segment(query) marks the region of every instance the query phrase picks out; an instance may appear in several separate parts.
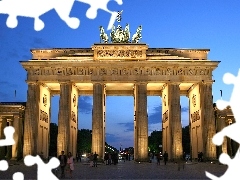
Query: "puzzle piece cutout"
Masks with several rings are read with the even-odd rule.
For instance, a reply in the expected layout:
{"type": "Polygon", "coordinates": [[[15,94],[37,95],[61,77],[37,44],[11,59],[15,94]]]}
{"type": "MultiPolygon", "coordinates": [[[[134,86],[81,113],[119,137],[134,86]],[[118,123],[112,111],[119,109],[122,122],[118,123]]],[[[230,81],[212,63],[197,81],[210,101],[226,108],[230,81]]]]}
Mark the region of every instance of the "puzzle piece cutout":
{"type": "Polygon", "coordinates": [[[0,163],[0,171],[6,171],[7,170],[9,166],[8,167],[8,162],[5,160],[1,160],[0,163]]]}
{"type": "MultiPolygon", "coordinates": [[[[118,14],[118,12],[114,11],[110,11],[107,6],[109,1],[111,0],[96,0],[98,1],[94,0],[75,0],[77,1],[85,3],[91,5],[91,7],[87,10],[86,15],[89,19],[95,19],[97,15],[97,11],[100,9],[105,11],[111,14],[111,16],[108,26],[107,30],[110,30],[112,27],[115,21],[118,14]]],[[[122,0],[113,0],[119,4],[117,5],[121,5],[123,4],[122,0]]]]}
{"type": "Polygon", "coordinates": [[[24,162],[26,166],[31,166],[35,164],[39,165],[38,166],[37,175],[37,179],[45,179],[58,180],[58,178],[52,173],[52,169],[53,169],[57,168],[60,164],[60,162],[57,158],[53,157],[52,157],[48,163],[44,163],[40,157],[38,155],[34,157],[35,156],[28,155],[24,158],[24,162]]]}
{"type": "Polygon", "coordinates": [[[1,139],[0,142],[0,146],[9,146],[15,144],[15,142],[13,138],[13,133],[14,135],[15,130],[12,126],[8,126],[4,128],[4,131],[5,139],[1,139]]]}
{"type": "MultiPolygon", "coordinates": [[[[34,18],[34,30],[38,31],[42,30],[45,26],[43,21],[39,17],[49,11],[53,9],[57,12],[59,16],[70,28],[74,29],[78,28],[80,24],[80,20],[75,17],[69,17],[72,8],[75,0],[2,0],[0,3],[0,14],[7,14],[9,15],[7,19],[6,24],[9,28],[13,28],[17,27],[18,23],[17,16],[27,17],[34,18]]],[[[90,5],[91,7],[87,10],[86,15],[88,18],[92,19],[96,18],[98,9],[101,9],[110,13],[111,14],[111,18],[109,22],[108,29],[110,29],[114,22],[117,16],[117,12],[111,11],[107,8],[107,5],[110,0],[76,0],[90,5]]],[[[114,0],[120,5],[123,3],[122,0],[114,0]]]]}
{"type": "Polygon", "coordinates": [[[40,16],[53,9],[55,9],[61,19],[66,22],[68,26],[74,29],[75,29],[79,26],[80,22],[78,18],[73,17],[69,17],[70,12],[72,8],[74,1],[75,0],[3,0],[1,1],[0,2],[0,13],[9,15],[6,22],[7,26],[11,28],[15,28],[18,24],[17,16],[20,16],[34,18],[34,28],[37,32],[38,31],[42,30],[44,27],[44,22],[38,18],[40,17],[40,16]]]}
{"type": "MultiPolygon", "coordinates": [[[[8,126],[4,128],[4,131],[5,139],[1,139],[0,142],[0,147],[5,146],[9,146],[15,144],[15,142],[13,138],[13,133],[14,135],[15,130],[12,126],[8,126]]],[[[1,160],[0,163],[0,171],[5,171],[7,170],[9,166],[8,167],[8,162],[5,160],[1,160]]]]}
{"type": "Polygon", "coordinates": [[[219,158],[219,161],[223,164],[228,165],[228,169],[221,177],[217,177],[207,172],[206,171],[206,176],[212,179],[213,180],[222,180],[232,179],[233,177],[237,179],[240,177],[239,165],[240,155],[240,151],[239,148],[234,158],[232,159],[230,158],[228,154],[224,153],[221,154],[219,158]]]}
{"type": "MultiPolygon", "coordinates": [[[[216,134],[214,136],[212,140],[214,144],[218,145],[218,146],[222,144],[225,136],[226,136],[240,144],[240,138],[239,134],[240,128],[240,113],[238,105],[240,101],[240,70],[239,68],[238,76],[235,76],[229,73],[226,73],[223,78],[224,83],[227,84],[233,84],[234,86],[231,97],[229,102],[222,100],[218,100],[216,103],[217,107],[221,110],[222,110],[228,106],[232,107],[231,108],[236,122],[226,127],[216,134]]],[[[231,177],[237,178],[237,180],[240,176],[239,166],[240,158],[240,150],[239,148],[234,158],[232,160],[226,153],[222,153],[219,158],[219,161],[224,164],[228,164],[228,169],[221,177],[217,177],[211,174],[206,171],[205,173],[208,178],[213,179],[231,179],[231,177]]]]}

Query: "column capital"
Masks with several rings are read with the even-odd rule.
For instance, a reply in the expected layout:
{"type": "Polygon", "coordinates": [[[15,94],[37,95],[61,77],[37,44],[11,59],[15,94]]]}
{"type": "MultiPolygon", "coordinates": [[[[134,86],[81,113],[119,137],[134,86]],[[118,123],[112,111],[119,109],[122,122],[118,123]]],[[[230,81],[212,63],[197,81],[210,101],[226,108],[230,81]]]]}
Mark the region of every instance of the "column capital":
{"type": "Polygon", "coordinates": [[[214,80],[203,80],[198,84],[205,84],[203,85],[207,84],[205,85],[211,85],[216,81],[214,80]]]}
{"type": "Polygon", "coordinates": [[[133,84],[138,85],[142,85],[140,84],[144,85],[147,85],[149,83],[146,81],[137,81],[133,84]]]}
{"type": "Polygon", "coordinates": [[[106,84],[102,81],[92,81],[92,84],[99,84],[103,85],[106,84]]]}
{"type": "Polygon", "coordinates": [[[27,81],[25,82],[29,85],[39,85],[39,81],[38,80],[34,81],[25,80],[27,81]]]}
{"type": "Polygon", "coordinates": [[[180,85],[182,83],[180,82],[174,81],[170,81],[165,84],[172,85],[180,85]]]}
{"type": "Polygon", "coordinates": [[[73,84],[73,82],[68,80],[64,81],[60,81],[62,80],[58,81],[58,82],[61,86],[61,84],[70,84],[68,85],[73,84]]]}

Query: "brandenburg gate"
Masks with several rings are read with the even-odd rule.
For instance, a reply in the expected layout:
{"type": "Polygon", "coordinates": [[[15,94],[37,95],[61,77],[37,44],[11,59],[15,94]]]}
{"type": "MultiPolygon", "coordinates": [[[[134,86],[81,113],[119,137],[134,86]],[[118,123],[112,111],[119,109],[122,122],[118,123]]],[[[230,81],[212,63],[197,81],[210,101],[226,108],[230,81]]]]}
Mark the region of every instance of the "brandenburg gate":
{"type": "Polygon", "coordinates": [[[118,26],[116,32],[114,27],[111,33],[111,42],[110,44],[102,27],[100,36],[103,42],[93,44],[91,48],[64,48],[42,49],[31,49],[32,59],[28,61],[20,61],[27,72],[27,81],[28,87],[24,126],[24,141],[23,156],[30,155],[43,154],[46,158],[48,155],[50,119],[51,95],[60,94],[59,106],[57,147],[58,155],[63,150],[66,152],[72,152],[75,156],[77,147],[77,135],[78,125],[82,123],[78,116],[78,97],[84,95],[93,95],[92,132],[92,152],[96,152],[100,159],[104,157],[105,150],[106,96],[134,96],[134,102],[133,116],[134,126],[134,157],[136,161],[144,161],[148,160],[148,129],[147,96],[158,96],[162,97],[162,117],[163,151],[167,151],[170,159],[176,159],[181,158],[183,153],[182,142],[182,134],[180,96],[183,95],[189,97],[189,119],[192,157],[195,158],[198,152],[203,152],[204,157],[211,159],[216,157],[216,147],[211,141],[213,136],[216,132],[213,109],[212,90],[212,72],[218,65],[219,61],[210,61],[207,56],[209,49],[185,49],[163,48],[149,48],[147,44],[139,43],[142,28],[140,25],[130,43],[128,31],[122,29],[118,26]]]}

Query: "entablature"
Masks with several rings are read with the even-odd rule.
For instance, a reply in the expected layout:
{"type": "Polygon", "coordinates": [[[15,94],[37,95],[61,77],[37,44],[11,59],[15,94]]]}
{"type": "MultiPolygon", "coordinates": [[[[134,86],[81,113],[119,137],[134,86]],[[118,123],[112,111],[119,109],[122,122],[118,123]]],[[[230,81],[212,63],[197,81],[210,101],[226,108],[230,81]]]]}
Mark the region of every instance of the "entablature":
{"type": "Polygon", "coordinates": [[[148,48],[148,45],[143,43],[117,43],[109,44],[102,43],[98,44],[94,44],[91,48],[63,48],[41,49],[31,49],[32,56],[32,60],[45,60],[52,61],[61,59],[66,61],[86,59],[87,60],[123,60],[127,61],[132,60],[142,60],[140,61],[152,59],[163,60],[187,60],[187,59],[195,61],[200,60],[208,60],[207,55],[210,49],[201,49],[167,48],[148,48]]]}

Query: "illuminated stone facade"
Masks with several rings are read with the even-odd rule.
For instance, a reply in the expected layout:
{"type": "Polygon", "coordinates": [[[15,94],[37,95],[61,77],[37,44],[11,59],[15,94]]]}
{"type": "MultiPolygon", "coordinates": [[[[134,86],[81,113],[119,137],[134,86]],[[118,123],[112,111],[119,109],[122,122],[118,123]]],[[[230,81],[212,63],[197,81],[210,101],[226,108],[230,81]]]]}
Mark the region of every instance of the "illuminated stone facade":
{"type": "Polygon", "coordinates": [[[5,158],[15,160],[20,160],[23,156],[23,126],[25,110],[26,103],[24,102],[4,102],[0,103],[0,139],[5,139],[5,136],[3,131],[6,126],[13,126],[15,130],[13,137],[15,142],[15,144],[11,146],[4,147],[0,147],[0,160],[5,158]]]}
{"type": "MultiPolygon", "coordinates": [[[[215,102],[214,104],[214,108],[216,127],[216,131],[218,132],[220,131],[227,126],[232,125],[230,124],[235,123],[235,119],[232,112],[231,107],[229,106],[223,110],[219,110],[216,106],[215,102]]],[[[231,139],[227,137],[224,137],[224,140],[221,146],[217,146],[217,158],[221,153],[225,153],[229,154],[230,157],[234,157],[239,147],[239,144],[231,139]]]]}
{"type": "Polygon", "coordinates": [[[77,133],[78,123],[81,123],[77,116],[77,111],[78,97],[82,95],[93,95],[92,136],[92,152],[99,153],[99,158],[103,158],[105,150],[105,146],[106,96],[124,95],[125,96],[134,96],[134,107],[133,111],[134,131],[134,157],[136,161],[148,161],[148,129],[147,96],[162,96],[162,108],[163,116],[162,120],[163,140],[163,151],[168,151],[170,160],[180,158],[183,153],[182,142],[182,132],[180,102],[180,96],[185,94],[189,99],[190,113],[191,145],[193,158],[197,158],[197,152],[203,152],[206,158],[216,158],[216,147],[210,142],[215,132],[215,125],[212,103],[212,71],[218,66],[219,62],[208,60],[207,55],[210,49],[182,49],[160,48],[148,48],[147,44],[135,43],[127,43],[123,44],[113,43],[110,44],[95,44],[90,48],[73,48],[35,49],[31,50],[32,54],[32,60],[20,62],[27,72],[28,96],[26,109],[24,141],[24,156],[28,154],[36,154],[43,153],[46,157],[48,154],[47,146],[49,142],[50,104],[50,97],[55,94],[60,94],[60,100],[58,126],[59,130],[58,139],[58,154],[63,150],[76,153],[77,133]]]}

